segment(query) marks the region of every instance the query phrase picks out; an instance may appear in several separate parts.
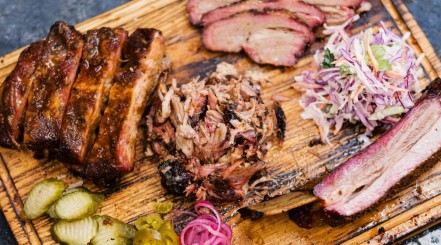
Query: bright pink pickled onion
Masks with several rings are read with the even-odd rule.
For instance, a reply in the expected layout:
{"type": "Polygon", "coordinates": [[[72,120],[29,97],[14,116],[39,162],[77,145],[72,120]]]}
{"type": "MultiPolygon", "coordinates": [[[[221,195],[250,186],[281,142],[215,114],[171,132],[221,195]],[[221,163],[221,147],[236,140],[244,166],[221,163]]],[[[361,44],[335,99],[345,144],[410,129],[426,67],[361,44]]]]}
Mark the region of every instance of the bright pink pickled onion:
{"type": "Polygon", "coordinates": [[[195,204],[194,208],[196,212],[199,216],[195,219],[188,223],[181,232],[179,237],[181,245],[193,245],[197,244],[204,245],[227,245],[231,244],[232,236],[232,229],[226,224],[222,222],[220,215],[217,210],[212,204],[207,201],[199,201],[195,204]],[[205,208],[211,211],[209,213],[201,212],[201,208],[205,208]]]}

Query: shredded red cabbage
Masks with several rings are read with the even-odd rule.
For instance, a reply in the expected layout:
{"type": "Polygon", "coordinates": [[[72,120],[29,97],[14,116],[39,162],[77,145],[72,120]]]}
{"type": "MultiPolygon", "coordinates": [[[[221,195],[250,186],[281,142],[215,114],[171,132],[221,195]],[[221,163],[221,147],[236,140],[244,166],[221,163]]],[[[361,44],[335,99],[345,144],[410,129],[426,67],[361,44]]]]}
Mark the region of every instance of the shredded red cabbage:
{"type": "Polygon", "coordinates": [[[418,78],[424,75],[419,65],[423,55],[416,59],[414,50],[406,43],[409,33],[401,37],[395,34],[381,22],[379,26],[370,28],[359,34],[350,37],[345,31],[352,22],[357,20],[359,16],[354,16],[354,18],[339,26],[325,26],[325,34],[330,35],[329,39],[324,48],[324,52],[316,52],[312,68],[303,72],[300,76],[296,77],[293,87],[304,92],[299,103],[305,111],[300,115],[304,119],[312,119],[319,128],[320,134],[323,142],[331,143],[328,137],[331,129],[337,134],[345,122],[361,122],[366,128],[368,134],[381,123],[394,123],[398,121],[402,113],[407,112],[414,104],[414,99],[418,98],[425,86],[418,78]]]}
{"type": "Polygon", "coordinates": [[[223,223],[219,214],[217,210],[210,202],[206,201],[199,201],[195,204],[194,208],[198,216],[193,220],[186,225],[182,231],[179,236],[181,245],[227,245],[231,244],[232,236],[232,230],[227,224],[223,223]]]}

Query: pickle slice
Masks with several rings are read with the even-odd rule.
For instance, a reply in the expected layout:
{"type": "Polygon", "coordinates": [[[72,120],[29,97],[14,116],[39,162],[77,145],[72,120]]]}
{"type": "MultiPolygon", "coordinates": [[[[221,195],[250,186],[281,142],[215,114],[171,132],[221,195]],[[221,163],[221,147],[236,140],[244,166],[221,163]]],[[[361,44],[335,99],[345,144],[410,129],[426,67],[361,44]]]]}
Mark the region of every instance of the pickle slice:
{"type": "Polygon", "coordinates": [[[64,195],[55,203],[54,212],[54,217],[66,220],[75,220],[84,218],[91,215],[95,213],[103,199],[104,199],[104,195],[100,194],[92,193],[86,189],[79,189],[64,195]]]}
{"type": "Polygon", "coordinates": [[[87,245],[90,241],[96,234],[98,230],[98,224],[96,220],[91,217],[87,217],[76,221],[72,221],[60,220],[53,225],[51,229],[51,233],[54,240],[58,242],[70,245],[87,245]]]}
{"type": "Polygon", "coordinates": [[[24,206],[24,213],[26,217],[30,219],[34,219],[39,217],[43,214],[48,211],[49,207],[60,198],[64,190],[65,186],[63,181],[52,178],[41,181],[33,186],[33,187],[25,201],[24,206]]]}

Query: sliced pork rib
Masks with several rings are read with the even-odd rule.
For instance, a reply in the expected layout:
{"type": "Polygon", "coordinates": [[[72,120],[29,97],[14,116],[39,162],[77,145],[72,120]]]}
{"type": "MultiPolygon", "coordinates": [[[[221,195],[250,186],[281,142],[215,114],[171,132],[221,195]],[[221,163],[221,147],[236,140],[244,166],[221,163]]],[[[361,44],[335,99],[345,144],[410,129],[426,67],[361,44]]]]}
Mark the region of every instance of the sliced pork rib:
{"type": "Polygon", "coordinates": [[[115,77],[115,82],[111,89],[108,104],[105,110],[99,126],[99,132],[90,154],[85,173],[87,177],[103,184],[112,181],[133,169],[135,150],[135,143],[138,126],[148,100],[153,91],[157,85],[161,73],[163,69],[162,62],[165,55],[165,44],[164,39],[160,31],[153,29],[137,29],[129,38],[124,48],[124,59],[128,59],[128,63],[118,70],[115,77]]]}
{"type": "Polygon", "coordinates": [[[425,165],[439,161],[441,154],[441,79],[437,79],[432,84],[427,95],[412,108],[393,128],[364,150],[339,167],[314,188],[314,194],[323,200],[325,211],[345,217],[352,216],[367,209],[377,202],[405,177],[410,175],[425,165]]]}
{"type": "Polygon", "coordinates": [[[293,16],[307,25],[311,28],[321,25],[325,22],[325,16],[321,10],[313,6],[300,1],[284,0],[264,0],[262,1],[243,1],[227,6],[216,9],[209,12],[204,15],[202,19],[202,24],[205,26],[212,23],[232,16],[239,13],[249,11],[279,10],[288,10],[293,16]]]}
{"type": "Polygon", "coordinates": [[[33,43],[21,53],[16,66],[3,83],[0,88],[0,145],[6,147],[13,147],[18,148],[23,129],[23,123],[25,116],[27,105],[27,100],[36,76],[35,74],[36,68],[39,63],[40,58],[44,45],[44,41],[40,41],[33,43]]]}
{"type": "Polygon", "coordinates": [[[72,85],[75,79],[79,65],[84,41],[82,34],[78,32],[72,27],[63,22],[56,22],[51,28],[42,48],[42,55],[36,69],[36,78],[28,98],[28,103],[24,128],[24,142],[28,147],[39,151],[44,149],[55,148],[58,144],[62,120],[69,97],[72,85]]]}
{"type": "Polygon", "coordinates": [[[195,25],[199,25],[201,22],[202,16],[206,13],[212,10],[235,3],[240,1],[242,0],[189,0],[186,7],[188,12],[191,23],[195,25]]]}
{"type": "Polygon", "coordinates": [[[104,27],[98,30],[92,30],[87,32],[85,36],[85,44],[83,49],[82,62],[80,72],[73,86],[62,125],[59,151],[57,155],[62,161],[74,164],[83,165],[87,154],[93,145],[95,138],[95,132],[100,122],[101,116],[108,98],[110,89],[113,83],[113,77],[121,56],[121,51],[124,43],[127,37],[127,32],[121,28],[113,29],[104,27]]]}
{"type": "Polygon", "coordinates": [[[276,11],[264,13],[255,13],[247,12],[238,14],[230,18],[220,20],[209,25],[204,29],[202,34],[203,42],[206,48],[213,51],[236,52],[243,50],[249,55],[251,59],[260,64],[270,64],[278,66],[289,66],[294,65],[297,59],[296,57],[302,54],[306,45],[315,39],[311,30],[303,24],[295,20],[285,12],[276,11]]]}

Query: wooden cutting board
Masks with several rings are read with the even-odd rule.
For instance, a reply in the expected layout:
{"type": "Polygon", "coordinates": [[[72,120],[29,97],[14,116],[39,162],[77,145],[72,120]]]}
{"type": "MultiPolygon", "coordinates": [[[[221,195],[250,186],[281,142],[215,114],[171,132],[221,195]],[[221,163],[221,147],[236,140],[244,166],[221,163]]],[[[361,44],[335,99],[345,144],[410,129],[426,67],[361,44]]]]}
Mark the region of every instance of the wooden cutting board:
{"type": "MultiPolygon", "coordinates": [[[[310,181],[321,177],[362,148],[361,142],[357,141],[356,128],[348,128],[332,138],[333,146],[323,145],[308,146],[310,142],[318,136],[318,130],[312,122],[302,120],[299,115],[301,111],[298,101],[300,94],[291,88],[293,77],[308,67],[312,59],[310,54],[324,43],[314,44],[309,52],[295,67],[279,69],[267,66],[261,67],[252,64],[241,54],[226,54],[207,52],[200,43],[200,31],[189,24],[185,10],[185,0],[157,0],[155,1],[132,1],[115,9],[77,25],[78,30],[83,31],[103,26],[122,27],[131,32],[140,27],[152,27],[161,30],[167,39],[167,51],[173,63],[174,70],[172,76],[180,82],[187,82],[189,77],[206,75],[214,71],[216,64],[223,61],[234,63],[239,70],[250,69],[260,69],[266,72],[272,81],[263,86],[263,97],[267,101],[275,94],[291,97],[292,100],[281,104],[287,116],[287,133],[284,145],[271,150],[267,156],[269,173],[274,179],[261,194],[272,197],[301,188],[310,181]]],[[[383,244],[398,241],[428,226],[436,224],[441,215],[441,161],[434,168],[424,174],[415,182],[406,184],[404,189],[389,198],[373,210],[351,223],[335,228],[325,225],[308,230],[300,228],[288,219],[285,213],[253,222],[241,220],[235,211],[239,205],[218,205],[226,220],[233,226],[233,244],[383,244]]],[[[30,152],[0,148],[0,204],[19,244],[53,244],[49,231],[52,221],[46,216],[29,222],[22,218],[22,204],[34,183],[49,177],[62,177],[67,183],[74,184],[82,179],[70,174],[61,163],[45,160],[35,160],[30,152]]],[[[155,162],[143,157],[142,146],[138,146],[138,161],[134,171],[123,178],[118,187],[112,189],[100,188],[86,181],[84,185],[93,190],[103,192],[108,196],[97,213],[107,214],[127,222],[132,222],[140,216],[152,212],[151,201],[173,200],[176,209],[189,209],[195,200],[167,195],[159,183],[160,179],[155,162]]],[[[427,57],[422,63],[429,79],[437,77],[441,72],[441,64],[432,47],[412,16],[400,1],[381,0],[372,0],[373,9],[362,17],[353,29],[357,32],[381,20],[398,31],[404,32],[411,31],[412,35],[410,42],[419,53],[424,51],[427,57]]],[[[14,67],[21,49],[0,58],[0,82],[4,79],[14,67]]],[[[258,199],[251,197],[244,204],[250,204],[258,199]]]]}

